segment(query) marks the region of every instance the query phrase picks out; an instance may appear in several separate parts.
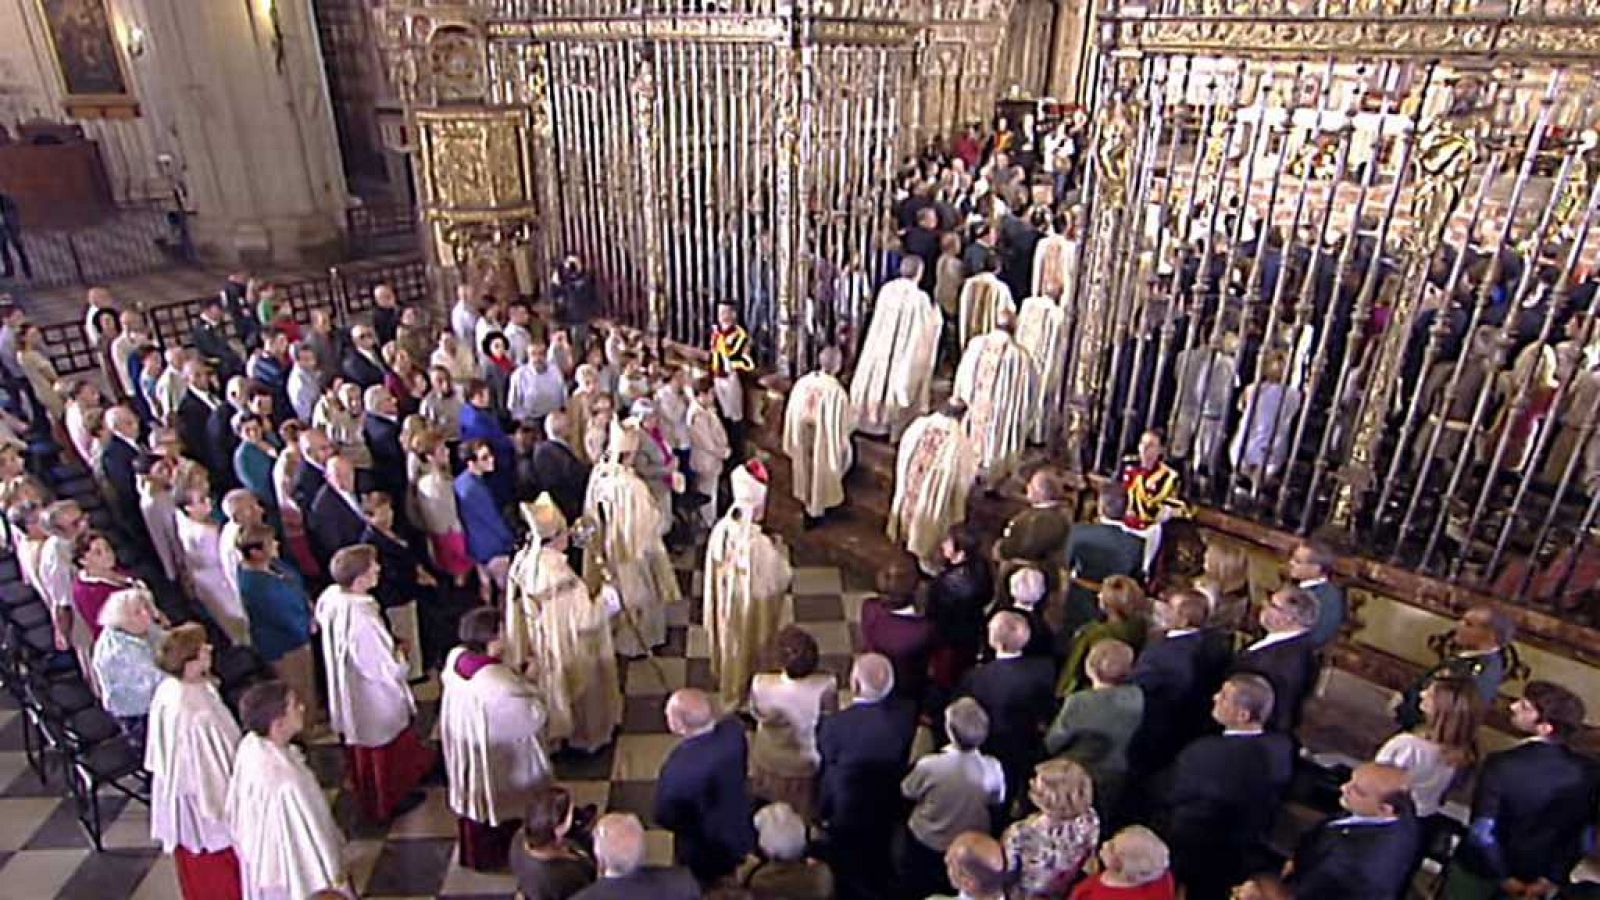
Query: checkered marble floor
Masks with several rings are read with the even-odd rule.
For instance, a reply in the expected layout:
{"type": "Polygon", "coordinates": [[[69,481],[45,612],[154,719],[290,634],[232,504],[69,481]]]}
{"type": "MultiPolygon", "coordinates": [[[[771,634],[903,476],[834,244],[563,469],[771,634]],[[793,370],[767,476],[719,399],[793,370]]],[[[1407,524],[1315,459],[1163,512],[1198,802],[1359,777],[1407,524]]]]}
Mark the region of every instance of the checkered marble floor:
{"type": "MultiPolygon", "coordinates": [[[[103,793],[106,851],[95,854],[77,824],[58,773],[47,786],[28,768],[22,749],[22,717],[13,707],[0,713],[0,900],[163,900],[180,897],[172,861],[148,841],[148,808],[114,793],[103,793]]],[[[647,661],[630,662],[624,669],[625,711],[622,734],[606,751],[584,759],[558,755],[554,761],[557,778],[572,790],[578,802],[637,813],[650,826],[656,774],[677,739],[667,732],[662,711],[669,692],[685,685],[711,688],[706,632],[700,627],[700,573],[680,562],[679,576],[686,600],[669,612],[669,642],[659,653],[660,673],[647,661]]],[[[347,855],[361,897],[464,898],[511,897],[515,883],[509,874],[485,874],[462,869],[455,860],[455,817],[449,812],[444,785],[429,786],[424,803],[386,827],[360,824],[339,787],[342,770],[341,751],[335,745],[309,747],[308,759],[319,776],[349,840],[347,855]]],[[[788,613],[819,641],[824,667],[846,680],[865,591],[849,590],[836,569],[798,567],[788,613]]],[[[433,731],[437,708],[437,681],[418,687],[422,727],[433,731]]],[[[671,835],[649,828],[649,852],[653,862],[671,861],[671,835]]]]}

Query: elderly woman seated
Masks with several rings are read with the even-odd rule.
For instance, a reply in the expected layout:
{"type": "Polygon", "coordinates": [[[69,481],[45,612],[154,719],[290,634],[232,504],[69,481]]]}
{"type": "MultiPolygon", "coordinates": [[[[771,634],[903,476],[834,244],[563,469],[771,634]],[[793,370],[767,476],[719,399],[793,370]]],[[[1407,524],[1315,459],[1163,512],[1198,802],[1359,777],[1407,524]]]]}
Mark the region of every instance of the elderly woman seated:
{"type": "Polygon", "coordinates": [[[1169,869],[1169,849],[1156,834],[1143,826],[1134,825],[1123,829],[1100,848],[1101,871],[1078,884],[1071,894],[1071,900],[1174,900],[1175,884],[1169,869]]]}
{"type": "Polygon", "coordinates": [[[112,593],[99,613],[100,632],[93,647],[92,662],[101,692],[102,706],[118,721],[129,738],[137,745],[143,746],[146,722],[152,697],[165,676],[157,664],[157,655],[163,634],[156,621],[153,597],[142,587],[112,593]]]}
{"type": "Polygon", "coordinates": [[[834,880],[828,864],[806,857],[807,831],[805,823],[797,812],[786,803],[772,803],[761,808],[754,817],[761,857],[750,857],[741,867],[737,875],[738,884],[760,898],[783,898],[787,900],[826,900],[834,896],[834,880]]]}

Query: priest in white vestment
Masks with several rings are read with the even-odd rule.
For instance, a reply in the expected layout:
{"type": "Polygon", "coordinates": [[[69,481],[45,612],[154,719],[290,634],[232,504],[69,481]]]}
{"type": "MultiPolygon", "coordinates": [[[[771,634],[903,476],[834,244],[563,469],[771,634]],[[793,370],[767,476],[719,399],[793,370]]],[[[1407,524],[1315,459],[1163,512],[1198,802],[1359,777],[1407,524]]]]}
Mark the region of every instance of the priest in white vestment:
{"type": "Polygon", "coordinates": [[[901,261],[899,278],[888,283],[880,290],[851,381],[850,398],[859,416],[858,429],[863,433],[897,440],[909,421],[927,411],[932,375],[935,367],[943,319],[935,303],[917,286],[924,265],[920,257],[908,256],[901,261]]]}
{"type": "Polygon", "coordinates": [[[331,727],[344,739],[347,770],[359,808],[370,822],[387,822],[435,765],[435,753],[422,745],[411,726],[416,704],[408,681],[409,665],[407,654],[417,650],[395,642],[372,591],[381,579],[377,548],[364,543],[339,549],[329,566],[334,583],[316,601],[315,618],[320,627],[331,727]]]}
{"type": "Polygon", "coordinates": [[[167,633],[157,663],[169,676],[155,690],[149,709],[144,764],[151,777],[150,804],[151,839],[173,855],[180,889],[185,900],[237,900],[241,895],[240,868],[226,814],[228,787],[234,771],[234,758],[241,736],[239,727],[210,679],[212,652],[203,626],[188,622],[167,633]]]}
{"type": "Polygon", "coordinates": [[[896,483],[887,529],[889,539],[905,546],[918,559],[923,570],[931,575],[939,571],[941,560],[939,549],[950,527],[965,520],[967,496],[978,471],[978,454],[962,422],[967,413],[965,404],[954,399],[939,410],[913,422],[901,440],[896,465],[896,483]]]}
{"type": "Polygon", "coordinates": [[[530,540],[513,561],[509,581],[502,660],[514,671],[522,671],[538,690],[546,715],[543,736],[550,745],[561,743],[584,752],[595,752],[610,743],[623,714],[611,619],[620,609],[617,592],[609,587],[594,596],[569,565],[566,552],[571,538],[567,521],[548,493],[522,508],[530,526],[530,540]]]}
{"type": "Polygon", "coordinates": [[[239,704],[241,723],[247,732],[239,744],[227,796],[226,815],[240,863],[245,900],[303,900],[324,889],[354,898],[353,885],[343,857],[344,842],[322,789],[299,748],[290,743],[304,727],[305,704],[283,683],[272,680],[247,689],[239,704]]]}
{"type": "Polygon", "coordinates": [[[645,437],[637,424],[630,421],[614,426],[606,460],[592,469],[584,506],[584,516],[597,530],[585,547],[584,576],[592,591],[608,584],[620,594],[622,609],[613,624],[617,652],[626,657],[640,657],[666,642],[666,607],[681,600],[678,582],[662,537],[666,530],[661,521],[669,512],[658,507],[648,487],[635,470],[634,460],[645,437]]]}
{"type": "Polygon", "coordinates": [[[1002,313],[993,330],[973,340],[964,353],[954,381],[953,397],[965,403],[967,407],[964,425],[979,459],[979,465],[988,486],[995,487],[1014,471],[1024,450],[1034,407],[1036,371],[1033,359],[1014,337],[1016,321],[1012,313],[1002,313]]]}
{"type": "Polygon", "coordinates": [[[852,434],[856,425],[856,412],[848,393],[838,380],[843,356],[837,348],[827,347],[820,354],[818,370],[798,380],[789,394],[782,445],[792,464],[792,494],[803,504],[808,525],[821,518],[829,509],[844,503],[844,480],[853,460],[852,434]]]}
{"type": "Polygon", "coordinates": [[[1055,217],[1050,234],[1040,240],[1035,248],[1033,272],[1032,294],[1061,301],[1064,309],[1070,307],[1079,263],[1079,243],[1069,214],[1060,214],[1055,217]]]}
{"type": "Polygon", "coordinates": [[[959,328],[958,335],[961,347],[965,349],[972,340],[991,331],[1002,313],[1015,314],[1017,308],[1010,288],[998,277],[999,263],[997,256],[990,256],[986,263],[987,268],[967,280],[962,287],[959,299],[959,328]]]}
{"type": "Polygon", "coordinates": [[[789,589],[793,575],[786,546],[761,528],[768,488],[766,468],[757,460],[735,469],[731,476],[733,504],[709,536],[705,568],[702,624],[708,633],[711,668],[724,708],[733,709],[744,705],[758,661],[783,622],[784,596],[789,589]]]}
{"type": "Polygon", "coordinates": [[[441,676],[442,689],[439,732],[447,773],[449,806],[458,818],[458,854],[461,867],[485,872],[505,868],[524,815],[537,793],[551,778],[551,769],[540,739],[547,717],[532,685],[504,662],[500,615],[494,608],[482,607],[469,611],[461,620],[459,634],[462,643],[448,654],[441,676]]]}
{"type": "Polygon", "coordinates": [[[1018,315],[1016,339],[1033,361],[1035,370],[1035,389],[1029,441],[1038,444],[1048,443],[1056,434],[1059,415],[1061,383],[1070,349],[1065,307],[1052,298],[1042,294],[1025,299],[1018,315]]]}

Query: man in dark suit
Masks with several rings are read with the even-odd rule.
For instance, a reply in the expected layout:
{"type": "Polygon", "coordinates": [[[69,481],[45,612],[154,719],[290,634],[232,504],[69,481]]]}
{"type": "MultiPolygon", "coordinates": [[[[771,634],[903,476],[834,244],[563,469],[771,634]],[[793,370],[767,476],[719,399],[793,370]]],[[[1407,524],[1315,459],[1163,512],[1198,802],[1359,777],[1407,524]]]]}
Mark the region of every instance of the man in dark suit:
{"type": "Polygon", "coordinates": [[[996,612],[1008,610],[1023,617],[1028,624],[1030,636],[1027,644],[1023,650],[1024,655],[1046,658],[1054,665],[1057,657],[1056,636],[1045,617],[1043,607],[1046,599],[1048,579],[1039,568],[1032,566],[1014,568],[1006,582],[1007,593],[1011,599],[1008,605],[1003,599],[997,602],[996,612]]]}
{"type": "Polygon", "coordinates": [[[998,564],[998,579],[1003,591],[1007,591],[1010,574],[1019,566],[1028,565],[1039,568],[1047,577],[1047,590],[1053,594],[1071,527],[1071,518],[1062,502],[1062,489],[1058,474],[1050,468],[1041,468],[1030,476],[1026,489],[1026,498],[1030,505],[1012,518],[999,539],[994,543],[993,555],[998,564]]]}
{"type": "Polygon", "coordinates": [[[1343,590],[1330,580],[1334,557],[1331,550],[1317,543],[1306,541],[1297,545],[1291,553],[1286,569],[1290,580],[1317,600],[1317,620],[1309,630],[1312,646],[1319,650],[1337,639],[1347,616],[1347,601],[1343,590]]]}
{"type": "Polygon", "coordinates": [[[145,529],[137,487],[135,463],[144,454],[138,443],[139,421],[137,414],[125,406],[117,406],[107,411],[105,419],[111,433],[103,448],[100,459],[101,472],[110,489],[120,529],[138,542],[138,546],[149,546],[144,538],[145,529]]]}
{"type": "Polygon", "coordinates": [[[559,410],[548,415],[544,420],[545,440],[536,443],[532,451],[531,467],[537,487],[540,491],[548,491],[558,506],[571,522],[581,515],[586,494],[591,468],[577,457],[569,444],[570,420],[566,413],[559,410]]]}
{"type": "Polygon", "coordinates": [[[1161,602],[1158,617],[1167,623],[1167,629],[1159,638],[1147,643],[1137,660],[1130,681],[1144,693],[1144,714],[1130,747],[1130,763],[1135,773],[1152,773],[1166,767],[1186,745],[1210,728],[1209,699],[1217,690],[1226,674],[1229,656],[1226,636],[1203,628],[1209,613],[1209,602],[1203,593],[1180,589],[1161,602]]]}
{"type": "Polygon", "coordinates": [[[324,566],[340,548],[360,543],[366,525],[357,493],[354,467],[350,460],[334,455],[326,464],[326,483],[318,493],[306,518],[313,540],[313,546],[324,566]]]}
{"type": "Polygon", "coordinates": [[[641,897],[653,900],[694,900],[702,896],[700,887],[691,873],[682,868],[645,865],[646,846],[644,829],[638,818],[630,813],[608,813],[597,821],[594,833],[594,851],[598,879],[574,895],[574,900],[636,900],[641,897]]]}
{"type": "Polygon", "coordinates": [[[1274,704],[1272,685],[1254,672],[1230,675],[1213,699],[1212,716],[1223,728],[1222,734],[1201,737],[1183,749],[1155,792],[1158,822],[1172,853],[1174,874],[1194,900],[1226,900],[1233,885],[1260,868],[1260,862],[1269,858],[1265,845],[1280,804],[1292,778],[1295,749],[1288,736],[1263,730],[1274,704]]]}
{"type": "Polygon", "coordinates": [[[1316,681],[1318,669],[1310,630],[1317,620],[1317,600],[1306,591],[1293,587],[1282,587],[1271,596],[1261,610],[1260,622],[1267,635],[1247,647],[1235,660],[1234,670],[1254,672],[1263,676],[1273,685],[1275,697],[1274,712],[1268,724],[1270,730],[1292,735],[1299,723],[1301,710],[1316,681]]]}
{"type": "Polygon", "coordinates": [[[364,390],[384,383],[386,371],[379,349],[377,336],[373,329],[366,325],[358,325],[351,329],[352,347],[344,354],[341,364],[341,371],[345,378],[361,386],[364,390]]]}
{"type": "Polygon", "coordinates": [[[926,693],[931,655],[938,642],[938,634],[934,622],[917,611],[915,600],[919,583],[915,557],[903,552],[901,558],[891,561],[875,575],[875,583],[879,596],[866,599],[862,607],[860,625],[862,648],[887,658],[893,667],[895,694],[920,708],[926,693]]]}
{"type": "Polygon", "coordinates": [[[261,325],[249,291],[250,274],[246,271],[241,270],[229,273],[219,294],[219,298],[227,316],[234,324],[237,333],[246,345],[254,345],[260,330],[261,325]]]}
{"type": "Polygon", "coordinates": [[[1507,750],[1488,756],[1479,771],[1473,803],[1471,829],[1456,853],[1447,881],[1447,896],[1483,896],[1497,889],[1510,896],[1548,897],[1563,885],[1593,838],[1595,810],[1600,803],[1600,772],[1593,761],[1577,754],[1566,741],[1582,727],[1586,711],[1581,698],[1557,684],[1538,680],[1527,683],[1523,696],[1511,705],[1512,723],[1531,738],[1507,750]]]}
{"type": "Polygon", "coordinates": [[[899,786],[907,768],[907,761],[916,726],[916,706],[895,692],[897,681],[890,659],[874,652],[857,656],[850,676],[854,702],[848,708],[822,719],[818,727],[818,814],[827,830],[830,860],[842,900],[882,897],[889,871],[890,842],[902,814],[899,786]]]}
{"type": "Polygon", "coordinates": [[[373,460],[372,473],[373,486],[390,497],[397,511],[402,508],[407,486],[407,468],[406,455],[400,439],[399,403],[388,389],[379,384],[366,388],[363,403],[367,411],[363,421],[363,434],[373,460]]]}
{"type": "Polygon", "coordinates": [[[674,835],[674,861],[689,868],[702,885],[711,885],[731,873],[755,846],[751,799],[747,785],[747,745],[743,726],[735,716],[717,720],[711,698],[702,691],[685,688],[672,693],[665,710],[669,730],[683,738],[661,766],[655,795],[654,820],[674,835]]]}
{"type": "Polygon", "coordinates": [[[205,441],[200,458],[205,462],[214,489],[223,493],[238,486],[233,464],[233,457],[240,441],[233,424],[236,416],[244,410],[243,392],[245,388],[244,379],[238,375],[228,381],[223,401],[212,409],[205,426],[205,441]]]}
{"type": "Polygon", "coordinates": [[[1065,560],[1071,579],[1064,616],[1063,631],[1070,634],[1097,615],[1099,584],[1113,575],[1124,575],[1139,580],[1143,575],[1144,541],[1126,530],[1123,523],[1127,510],[1127,494],[1121,484],[1113,481],[1105,484],[1099,493],[1099,519],[1096,523],[1081,524],[1072,528],[1066,542],[1065,560]]]}
{"type": "Polygon", "coordinates": [[[1399,900],[1406,895],[1409,878],[1416,864],[1420,838],[1418,825],[1412,812],[1409,777],[1403,768],[1369,762],[1357,768],[1341,789],[1341,804],[1350,814],[1321,822],[1302,838],[1284,874],[1296,900],[1399,900]]]}
{"type": "Polygon", "coordinates": [[[244,366],[243,361],[227,334],[226,316],[220,296],[207,299],[202,305],[200,316],[192,329],[191,342],[196,352],[224,379],[242,373],[244,366]]]}
{"type": "Polygon", "coordinates": [[[965,676],[958,694],[974,698],[989,716],[990,729],[981,750],[997,759],[1005,770],[1008,802],[1019,795],[1019,791],[1028,781],[1042,748],[1041,736],[1055,709],[1054,685],[1055,675],[1053,663],[1048,657],[1026,656],[1023,652],[1029,643],[1030,631],[1026,618],[1016,612],[1002,611],[990,620],[988,630],[989,644],[995,654],[994,660],[979,665],[965,676]]]}
{"type": "Polygon", "coordinates": [[[299,446],[302,462],[298,470],[292,489],[293,498],[303,515],[309,515],[317,497],[326,484],[325,468],[329,459],[335,454],[334,446],[324,431],[318,428],[308,428],[299,437],[299,446]]]}
{"type": "Polygon", "coordinates": [[[206,459],[206,431],[212,412],[222,402],[215,393],[214,375],[209,365],[199,360],[191,360],[185,364],[184,373],[189,385],[179,402],[177,413],[177,430],[187,456],[197,459],[206,459]]]}

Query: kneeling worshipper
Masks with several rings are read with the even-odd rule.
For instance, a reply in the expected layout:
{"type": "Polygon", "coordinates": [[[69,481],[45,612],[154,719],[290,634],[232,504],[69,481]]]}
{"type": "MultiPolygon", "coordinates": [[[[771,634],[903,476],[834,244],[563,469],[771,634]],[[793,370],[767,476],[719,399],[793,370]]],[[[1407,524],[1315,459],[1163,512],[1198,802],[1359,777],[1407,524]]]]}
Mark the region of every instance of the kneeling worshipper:
{"type": "Polygon", "coordinates": [[[907,256],[900,262],[899,277],[880,289],[850,384],[850,399],[859,415],[859,429],[862,433],[898,440],[910,419],[923,414],[928,407],[931,383],[937,357],[940,336],[944,323],[938,308],[918,284],[924,265],[920,257],[907,256]]]}
{"type": "Polygon", "coordinates": [[[936,574],[941,566],[940,547],[950,526],[965,520],[967,497],[980,465],[977,451],[961,423],[967,412],[966,404],[952,398],[942,409],[917,420],[908,428],[899,445],[894,496],[886,531],[890,540],[902,544],[917,557],[924,573],[936,574]]]}
{"type": "Polygon", "coordinates": [[[226,815],[228,790],[241,731],[210,679],[212,654],[203,625],[187,622],[167,634],[157,661],[169,677],[157,688],[149,709],[144,764],[151,777],[150,796],[151,837],[165,851],[173,854],[181,893],[185,900],[236,900],[241,897],[240,869],[226,815]]]}
{"type": "Polygon", "coordinates": [[[997,315],[993,330],[976,337],[967,345],[955,377],[953,397],[966,403],[968,411],[963,424],[977,452],[986,485],[992,488],[1006,479],[1015,468],[1024,450],[1034,407],[1036,373],[1031,355],[1015,340],[1016,316],[1008,310],[997,315]]]}
{"type": "Polygon", "coordinates": [[[837,378],[842,364],[842,353],[835,347],[826,347],[819,354],[819,370],[799,378],[790,393],[783,432],[783,448],[792,465],[792,493],[803,504],[807,524],[813,524],[830,509],[845,502],[844,478],[853,460],[852,434],[856,426],[856,413],[849,395],[837,378]]]}
{"type": "Polygon", "coordinates": [[[632,464],[644,437],[638,425],[630,421],[614,425],[606,460],[592,469],[583,515],[597,530],[585,547],[584,576],[593,591],[606,583],[619,592],[623,609],[614,624],[616,651],[626,657],[642,657],[666,642],[666,607],[681,600],[678,582],[663,540],[666,530],[662,517],[670,515],[670,510],[660,508],[632,464]]]}
{"type": "Polygon", "coordinates": [[[340,897],[355,897],[343,857],[344,841],[315,775],[306,764],[302,751],[291,743],[304,727],[304,704],[284,682],[272,681],[251,686],[239,700],[240,720],[247,732],[240,742],[227,795],[226,814],[240,862],[244,895],[251,900],[300,900],[327,890],[340,897]]]}
{"type": "Polygon", "coordinates": [[[565,517],[547,492],[534,503],[522,505],[530,526],[530,542],[519,551],[511,566],[506,606],[503,662],[513,670],[521,672],[536,685],[545,705],[544,739],[552,746],[558,743],[589,754],[607,746],[622,719],[623,703],[610,620],[621,609],[617,591],[608,585],[596,597],[572,569],[566,553],[571,537],[565,517]]]}
{"type": "Polygon", "coordinates": [[[416,703],[408,682],[408,647],[393,640],[376,599],[370,594],[382,576],[376,548],[361,543],[337,551],[329,567],[334,582],[317,600],[315,616],[320,627],[328,692],[330,725],[344,739],[347,770],[362,815],[372,823],[391,820],[435,764],[435,754],[421,743],[411,725],[416,703]]]}
{"type": "Polygon", "coordinates": [[[499,611],[485,606],[468,612],[459,625],[461,644],[449,654],[441,676],[442,690],[439,729],[449,786],[449,806],[458,818],[459,861],[463,868],[493,871],[507,867],[510,848],[531,802],[551,778],[549,763],[539,740],[546,716],[532,686],[503,662],[499,611]]]}
{"type": "Polygon", "coordinates": [[[734,503],[708,537],[702,622],[708,633],[711,667],[724,707],[731,710],[744,705],[757,663],[781,625],[784,596],[791,584],[793,575],[788,552],[779,539],[762,530],[769,474],[760,462],[753,460],[734,470],[730,478],[734,503]]]}

